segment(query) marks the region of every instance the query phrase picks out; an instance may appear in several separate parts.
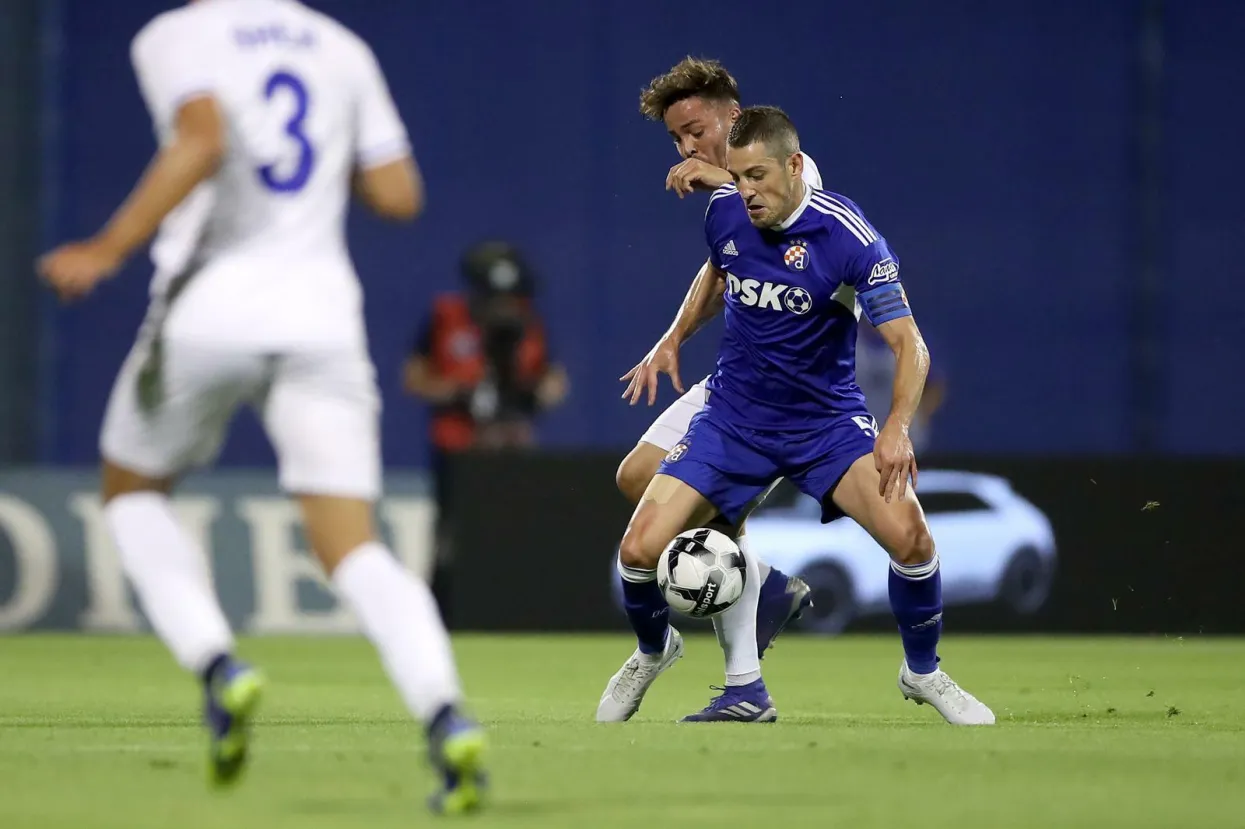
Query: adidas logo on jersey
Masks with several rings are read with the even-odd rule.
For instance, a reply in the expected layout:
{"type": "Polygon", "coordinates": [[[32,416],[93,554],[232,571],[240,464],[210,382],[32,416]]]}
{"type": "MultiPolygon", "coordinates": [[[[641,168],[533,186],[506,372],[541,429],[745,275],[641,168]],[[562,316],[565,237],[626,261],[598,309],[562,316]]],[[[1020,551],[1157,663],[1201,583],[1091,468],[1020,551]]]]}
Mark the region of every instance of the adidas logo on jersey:
{"type": "Polygon", "coordinates": [[[807,314],[812,308],[812,297],[805,288],[781,283],[765,282],[750,278],[742,280],[732,274],[727,273],[727,294],[736,297],[742,305],[778,311],[786,310],[799,315],[807,314]]]}
{"type": "Polygon", "coordinates": [[[736,246],[732,238],[725,244],[721,250],[721,256],[738,256],[739,254],[736,246]]]}

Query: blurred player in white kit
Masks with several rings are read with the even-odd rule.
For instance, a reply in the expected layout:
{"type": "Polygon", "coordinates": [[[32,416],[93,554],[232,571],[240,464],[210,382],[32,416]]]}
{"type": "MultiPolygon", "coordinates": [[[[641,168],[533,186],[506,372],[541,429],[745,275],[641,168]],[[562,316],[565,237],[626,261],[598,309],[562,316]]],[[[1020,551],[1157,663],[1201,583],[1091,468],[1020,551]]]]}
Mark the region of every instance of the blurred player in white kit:
{"type": "Polygon", "coordinates": [[[212,782],[223,785],[236,781],[246,765],[251,719],[264,684],[258,671],[235,658],[232,634],[214,593],[204,556],[174,519],[168,495],[184,472],[215,459],[234,411],[248,403],[257,409],[278,456],[280,484],[301,506],[308,540],[342,600],[353,610],[409,709],[427,727],[431,759],[442,780],[432,808],[454,814],[478,806],[483,788],[484,732],[460,710],[462,696],[448,637],[428,587],[401,566],[377,536],[372,508],[381,491],[378,395],[364,327],[361,289],[346,246],[345,221],[351,191],[382,218],[410,222],[423,209],[423,183],[381,69],[368,45],[337,22],[292,0],[199,0],[156,17],[132,44],[132,60],[159,139],[160,151],[131,195],[96,237],[59,248],[39,261],[40,274],[66,299],[82,298],[159,232],[152,250],[155,269],[149,313],[115,384],[101,431],[102,493],[108,527],[148,619],[180,664],[203,680],[212,782]]]}

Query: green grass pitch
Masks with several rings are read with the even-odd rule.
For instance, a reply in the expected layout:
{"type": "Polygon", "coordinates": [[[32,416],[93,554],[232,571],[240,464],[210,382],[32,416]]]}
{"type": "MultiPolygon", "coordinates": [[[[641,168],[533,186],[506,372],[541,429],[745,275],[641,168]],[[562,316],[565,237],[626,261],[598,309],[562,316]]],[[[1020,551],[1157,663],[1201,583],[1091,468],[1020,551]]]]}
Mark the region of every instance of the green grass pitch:
{"type": "MultiPolygon", "coordinates": [[[[591,721],[600,690],[633,646],[623,637],[459,636],[455,643],[473,708],[492,730],[494,789],[489,811],[462,822],[478,827],[863,827],[982,828],[1055,827],[1245,827],[1245,641],[1180,639],[949,638],[943,648],[944,666],[999,715],[995,728],[957,729],[945,725],[932,709],[903,701],[895,687],[899,645],[893,637],[783,638],[763,664],[781,716],[775,725],[676,725],[674,719],[703,705],[720,679],[720,652],[711,638],[689,637],[686,657],[655,685],[637,719],[622,725],[598,726],[591,721]]],[[[249,776],[238,789],[222,794],[207,791],[197,689],[151,638],[0,637],[0,827],[7,829],[256,829],[426,826],[440,822],[422,809],[433,780],[424,765],[422,731],[408,721],[366,642],[350,639],[245,640],[240,650],[270,677],[249,776]]]]}

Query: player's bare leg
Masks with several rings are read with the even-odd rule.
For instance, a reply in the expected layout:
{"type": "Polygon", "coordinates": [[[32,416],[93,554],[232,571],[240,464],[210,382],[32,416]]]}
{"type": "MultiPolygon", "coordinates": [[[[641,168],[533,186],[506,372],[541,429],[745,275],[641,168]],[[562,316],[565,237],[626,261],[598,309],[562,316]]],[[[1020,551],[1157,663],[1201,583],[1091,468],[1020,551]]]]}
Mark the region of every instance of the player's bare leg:
{"type": "Polygon", "coordinates": [[[150,477],[105,460],[102,471],[102,496],[105,519],[122,565],[154,630],[183,668],[201,677],[205,693],[205,722],[210,734],[209,771],[212,784],[227,785],[239,780],[248,759],[250,719],[260,700],[263,682],[258,672],[233,657],[234,641],[226,619],[215,595],[205,554],[177,522],[168,497],[173,487],[172,477],[150,477]]]}
{"type": "MultiPolygon", "coordinates": [[[[751,663],[762,657],[785,627],[799,616],[811,603],[811,590],[805,582],[797,577],[790,577],[756,558],[760,577],[754,582],[760,590],[748,592],[733,608],[713,620],[716,633],[726,656],[727,685],[751,682],[753,672],[759,677],[759,664],[754,668],[751,663]],[[755,642],[756,657],[747,654],[750,648],[741,641],[745,637],[755,642]]],[[[657,445],[641,440],[624,459],[615,475],[618,488],[633,505],[638,505],[668,451],[657,445]]],[[[752,556],[743,528],[732,527],[717,515],[707,524],[736,538],[746,558],[752,556]]]]}
{"type": "Polygon", "coordinates": [[[359,499],[318,495],[299,495],[309,545],[379,653],[387,673],[413,715],[427,726],[431,761],[442,776],[442,788],[431,801],[435,811],[458,814],[478,807],[486,781],[483,769],[486,740],[482,728],[460,710],[462,696],[448,636],[429,588],[401,565],[377,538],[371,502],[359,499]]]}
{"type": "Polygon", "coordinates": [[[938,665],[937,647],[941,631],[943,610],[938,556],[922,510],[914,493],[909,488],[903,497],[896,495],[889,504],[879,492],[880,477],[872,455],[865,455],[853,464],[833,492],[834,503],[864,528],[890,556],[889,591],[891,606],[899,626],[905,657],[899,676],[899,687],[904,696],[920,704],[929,703],[950,723],[958,725],[989,725],[996,721],[990,709],[956,684],[938,665]]]}
{"type": "Polygon", "coordinates": [[[633,514],[620,545],[618,567],[622,581],[625,611],[638,640],[638,648],[607,684],[596,713],[597,722],[620,722],[630,719],[638,709],[645,694],[657,677],[682,656],[682,637],[669,623],[669,607],[656,581],[656,568],[661,552],[677,534],[690,527],[701,526],[715,516],[717,510],[690,486],[670,476],[658,475],[653,478],[633,514]]]}

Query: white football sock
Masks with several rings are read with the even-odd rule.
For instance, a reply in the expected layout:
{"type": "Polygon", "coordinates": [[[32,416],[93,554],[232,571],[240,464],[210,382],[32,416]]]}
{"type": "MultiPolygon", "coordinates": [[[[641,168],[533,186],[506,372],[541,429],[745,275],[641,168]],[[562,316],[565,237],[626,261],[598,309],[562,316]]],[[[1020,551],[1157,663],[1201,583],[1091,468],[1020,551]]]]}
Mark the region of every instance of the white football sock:
{"type": "Polygon", "coordinates": [[[387,673],[412,714],[425,723],[445,705],[458,703],[461,694],[448,636],[430,588],[402,566],[381,543],[369,542],[350,553],[337,567],[332,578],[339,594],[360,621],[363,631],[377,649],[387,673]]]}
{"type": "Polygon", "coordinates": [[[743,594],[734,606],[714,618],[714,627],[726,658],[726,686],[744,685],[761,678],[760,660],[757,650],[756,635],[756,619],[759,602],[761,581],[757,559],[749,550],[746,536],[742,536],[736,540],[744,556],[747,573],[743,594]]]}
{"type": "Polygon", "coordinates": [[[144,492],[117,496],[103,508],[105,520],[119,554],[121,564],[152,627],[183,668],[201,674],[215,657],[232,652],[234,644],[230,628],[215,596],[206,557],[177,522],[168,498],[160,493],[144,492]]]}

